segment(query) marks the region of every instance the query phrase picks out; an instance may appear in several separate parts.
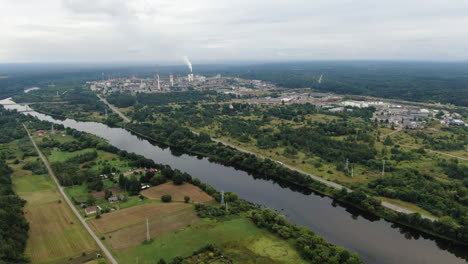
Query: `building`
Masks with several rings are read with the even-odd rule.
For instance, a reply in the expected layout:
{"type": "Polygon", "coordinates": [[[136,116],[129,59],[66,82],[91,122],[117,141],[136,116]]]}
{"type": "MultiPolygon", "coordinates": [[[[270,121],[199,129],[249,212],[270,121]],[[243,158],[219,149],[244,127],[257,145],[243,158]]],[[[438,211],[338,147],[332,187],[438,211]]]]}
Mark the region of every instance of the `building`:
{"type": "Polygon", "coordinates": [[[97,213],[97,212],[102,210],[100,206],[91,206],[87,208],[85,208],[85,214],[88,215],[94,214],[97,213]]]}
{"type": "Polygon", "coordinates": [[[117,202],[119,201],[118,197],[114,196],[110,197],[109,196],[108,200],[110,203],[117,202]]]}
{"type": "Polygon", "coordinates": [[[43,136],[45,132],[44,130],[39,130],[36,132],[38,136],[43,136]]]}

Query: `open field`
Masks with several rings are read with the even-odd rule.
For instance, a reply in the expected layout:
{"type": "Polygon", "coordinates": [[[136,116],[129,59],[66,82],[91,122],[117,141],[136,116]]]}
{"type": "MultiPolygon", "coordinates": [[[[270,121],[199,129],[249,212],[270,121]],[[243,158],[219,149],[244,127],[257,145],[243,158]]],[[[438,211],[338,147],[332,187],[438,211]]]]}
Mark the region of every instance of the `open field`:
{"type": "Polygon", "coordinates": [[[155,199],[160,200],[162,195],[168,194],[172,196],[172,201],[184,201],[184,196],[189,196],[191,202],[203,203],[208,202],[213,200],[213,198],[203,191],[196,186],[188,183],[185,183],[181,185],[175,185],[171,183],[167,183],[152,187],[141,192],[141,194],[151,199],[155,199]]]}
{"type": "Polygon", "coordinates": [[[14,173],[12,177],[15,190],[27,203],[24,210],[26,218],[30,225],[29,236],[26,251],[26,255],[30,257],[32,263],[74,263],[68,259],[81,256],[84,253],[89,256],[94,256],[98,249],[94,242],[75,216],[65,202],[57,202],[62,199],[54,184],[48,175],[34,175],[29,171],[21,169],[26,160],[12,166],[14,173]]]}
{"type": "Polygon", "coordinates": [[[91,152],[96,149],[88,148],[87,149],[83,149],[78,151],[72,152],[68,152],[52,150],[50,155],[48,157],[49,162],[52,162],[65,161],[69,159],[88,152],[91,152]]]}
{"type": "Polygon", "coordinates": [[[423,209],[416,205],[412,203],[407,202],[395,199],[393,199],[385,197],[377,196],[376,198],[389,203],[408,209],[421,214],[421,215],[430,216],[428,217],[438,218],[426,210],[423,209]]]}
{"type": "Polygon", "coordinates": [[[134,263],[137,257],[140,263],[152,263],[153,260],[162,258],[168,261],[177,256],[185,257],[190,255],[195,251],[208,244],[214,244],[222,249],[224,255],[231,259],[236,263],[268,264],[285,263],[297,264],[306,263],[288,241],[279,238],[265,230],[257,228],[248,218],[235,218],[225,221],[219,222],[215,220],[203,219],[199,222],[190,226],[158,238],[149,244],[141,244],[137,246],[117,253],[117,254],[122,263],[134,263]]]}
{"type": "Polygon", "coordinates": [[[105,236],[106,240],[112,249],[117,250],[127,249],[141,244],[146,238],[147,234],[146,225],[146,219],[148,219],[150,230],[150,235],[153,239],[161,236],[170,233],[194,223],[199,220],[190,205],[179,203],[170,203],[166,204],[160,203],[154,203],[150,204],[146,204],[102,215],[100,219],[94,219],[89,222],[97,233],[105,236]]]}

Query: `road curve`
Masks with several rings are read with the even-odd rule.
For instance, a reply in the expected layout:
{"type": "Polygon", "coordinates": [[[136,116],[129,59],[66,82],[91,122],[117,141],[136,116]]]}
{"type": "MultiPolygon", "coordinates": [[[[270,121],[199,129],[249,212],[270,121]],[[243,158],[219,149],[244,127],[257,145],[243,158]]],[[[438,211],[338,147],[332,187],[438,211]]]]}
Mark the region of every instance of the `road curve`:
{"type": "Polygon", "coordinates": [[[23,126],[27,133],[29,138],[47,169],[49,174],[52,178],[56,184],[62,196],[72,210],[85,228],[93,238],[107,258],[112,264],[118,264],[118,263],[107,248],[106,248],[101,241],[94,233],[78,211],[73,205],[69,198],[66,195],[62,187],[56,177],[48,161],[39,148],[26,127],[23,123],[23,126]]]}
{"type": "Polygon", "coordinates": [[[127,117],[116,108],[116,107],[109,103],[108,102],[106,99],[97,94],[97,97],[110,108],[113,112],[117,114],[126,122],[130,122],[130,119],[127,117]]]}

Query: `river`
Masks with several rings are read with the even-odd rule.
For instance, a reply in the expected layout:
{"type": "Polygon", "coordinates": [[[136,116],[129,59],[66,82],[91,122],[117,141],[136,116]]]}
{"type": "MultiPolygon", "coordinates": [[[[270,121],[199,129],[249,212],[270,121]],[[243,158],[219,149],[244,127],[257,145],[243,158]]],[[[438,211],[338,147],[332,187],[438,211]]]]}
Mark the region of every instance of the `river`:
{"type": "MultiPolygon", "coordinates": [[[[286,184],[258,178],[243,171],[216,163],[200,157],[177,153],[167,148],[161,147],[137,136],[121,128],[111,128],[101,123],[76,121],[71,119],[58,120],[46,115],[32,111],[23,114],[29,114],[38,118],[105,138],[111,144],[121,149],[139,154],[152,159],[158,163],[168,164],[172,167],[188,173],[220,190],[238,193],[241,198],[279,211],[288,217],[294,223],[308,227],[316,233],[332,243],[346,248],[359,254],[364,261],[371,264],[390,263],[408,264],[427,263],[447,264],[468,262],[468,250],[464,247],[458,246],[444,240],[438,239],[370,215],[339,203],[330,198],[286,184]]],[[[9,98],[0,102],[6,109],[29,110],[26,106],[16,105],[9,98]]]]}

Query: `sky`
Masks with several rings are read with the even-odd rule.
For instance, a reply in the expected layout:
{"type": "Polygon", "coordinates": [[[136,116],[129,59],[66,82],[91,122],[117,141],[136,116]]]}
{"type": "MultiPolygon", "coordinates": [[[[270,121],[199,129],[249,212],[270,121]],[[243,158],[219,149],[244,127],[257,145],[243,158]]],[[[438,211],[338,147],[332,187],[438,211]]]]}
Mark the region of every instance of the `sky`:
{"type": "Polygon", "coordinates": [[[163,0],[0,0],[0,63],[23,62],[93,62],[110,63],[114,62],[183,63],[183,57],[187,55],[193,63],[205,63],[235,61],[392,60],[404,60],[461,61],[468,60],[468,0],[268,0],[163,0]]]}

